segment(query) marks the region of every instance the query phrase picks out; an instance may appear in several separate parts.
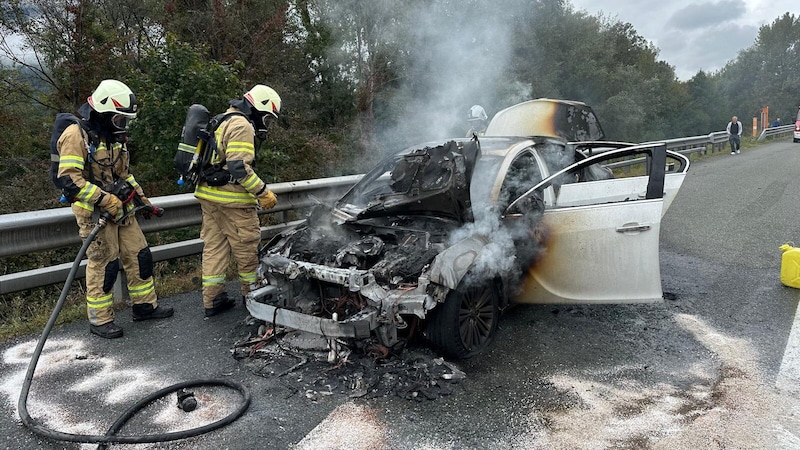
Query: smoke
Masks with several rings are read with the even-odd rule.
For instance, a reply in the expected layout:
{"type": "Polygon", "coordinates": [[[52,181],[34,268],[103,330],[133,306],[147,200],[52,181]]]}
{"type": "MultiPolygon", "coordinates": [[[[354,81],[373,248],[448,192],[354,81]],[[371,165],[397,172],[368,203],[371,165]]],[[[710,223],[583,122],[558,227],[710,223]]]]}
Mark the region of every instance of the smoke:
{"type": "MultiPolygon", "coordinates": [[[[502,215],[508,206],[542,181],[542,175],[536,163],[523,157],[516,160],[506,174],[496,204],[485,203],[488,192],[471,199],[474,222],[465,225],[451,234],[449,244],[453,245],[461,240],[473,237],[484,238],[487,243],[481,250],[470,274],[469,283],[482,283],[489,279],[500,276],[512,282],[521,282],[525,271],[535,263],[545,250],[543,241],[547,231],[539,225],[545,208],[541,198],[536,192],[527,195],[521,204],[515,205],[512,215],[504,218],[502,215]]],[[[575,162],[575,154],[562,144],[548,139],[535,144],[538,153],[544,160],[551,174],[575,162]]],[[[490,178],[494,172],[477,170],[473,175],[472,186],[492,186],[495,180],[490,178]]],[[[563,174],[557,182],[566,183],[575,175],[563,174]]]]}
{"type": "Polygon", "coordinates": [[[497,105],[496,88],[506,78],[510,57],[513,12],[494,2],[457,2],[435,1],[412,11],[410,23],[416,31],[412,51],[409,55],[410,78],[404,80],[398,95],[404,99],[408,99],[406,108],[398,115],[397,125],[386,133],[397,132],[408,138],[411,143],[443,138],[464,136],[469,127],[466,121],[467,110],[474,104],[482,104],[490,116],[507,105],[497,105]]]}
{"type": "MultiPolygon", "coordinates": [[[[443,0],[391,1],[376,0],[360,4],[361,13],[353,13],[351,4],[345,3],[328,11],[334,23],[346,23],[348,14],[362,14],[354,20],[377,22],[377,49],[387,49],[394,59],[390,65],[398,78],[382,86],[374,102],[378,139],[391,153],[409,146],[436,140],[465,136],[468,129],[467,112],[473,104],[483,105],[490,118],[499,110],[511,105],[508,98],[518,101],[529,100],[530,85],[508,82],[514,24],[514,18],[522,8],[532,8],[527,2],[513,0],[494,2],[471,0],[456,2],[443,0]]],[[[330,50],[340,55],[341,47],[330,50]]]]}
{"type": "MultiPolygon", "coordinates": [[[[473,267],[464,281],[469,284],[482,284],[486,281],[498,277],[502,277],[511,282],[522,282],[523,271],[529,267],[543,251],[541,243],[533,232],[541,218],[542,209],[532,206],[522,207],[523,217],[514,219],[503,218],[502,214],[510,202],[503,199],[502,194],[497,204],[474,201],[472,207],[474,221],[465,225],[451,234],[449,240],[450,245],[471,237],[483,238],[488,242],[480,251],[473,267]]],[[[521,172],[521,178],[506,183],[503,188],[503,192],[513,192],[507,200],[514,200],[529,189],[541,178],[537,172],[521,172]]],[[[482,185],[491,184],[493,180],[482,179],[480,171],[473,175],[472,183],[482,185]]],[[[510,291],[514,290],[515,286],[511,286],[510,291]]]]}
{"type": "Polygon", "coordinates": [[[452,233],[450,237],[450,245],[474,236],[490,238],[489,242],[482,248],[472,269],[469,282],[480,282],[500,276],[508,277],[512,279],[519,278],[520,273],[512,229],[501,226],[499,211],[495,206],[487,205],[481,205],[473,208],[473,212],[475,220],[452,233]]]}

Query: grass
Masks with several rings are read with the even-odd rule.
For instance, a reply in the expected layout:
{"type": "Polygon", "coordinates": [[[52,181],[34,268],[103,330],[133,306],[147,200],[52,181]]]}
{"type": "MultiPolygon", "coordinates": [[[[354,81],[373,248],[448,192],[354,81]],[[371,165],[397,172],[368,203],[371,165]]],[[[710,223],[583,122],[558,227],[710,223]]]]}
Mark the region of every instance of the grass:
{"type": "MultiPolygon", "coordinates": [[[[0,343],[15,337],[39,332],[44,328],[61,293],[62,285],[52,285],[0,296],[0,343]]],[[[154,267],[156,289],[159,297],[167,297],[200,289],[200,255],[175,260],[156,263],[154,267]]],[[[57,324],[69,323],[78,320],[86,320],[85,287],[84,281],[75,281],[71,287],[57,320],[57,324]]],[[[119,309],[128,307],[125,302],[117,300],[114,308],[119,309]]]]}
{"type": "MultiPolygon", "coordinates": [[[[39,332],[44,328],[61,293],[62,285],[52,285],[0,296],[0,343],[16,337],[39,332]]],[[[154,267],[155,285],[159,298],[164,298],[201,289],[201,255],[195,255],[174,260],[155,263],[154,267]]],[[[69,323],[78,320],[86,320],[85,291],[85,282],[81,280],[73,283],[67,296],[62,310],[57,320],[57,324],[69,323]]],[[[229,281],[238,279],[238,275],[232,263],[226,276],[229,281]]],[[[115,309],[119,310],[128,307],[127,303],[115,298],[115,309]]]]}
{"type": "MultiPolygon", "coordinates": [[[[636,176],[640,176],[645,174],[645,168],[643,163],[625,167],[621,167],[613,169],[614,177],[621,178],[636,176]]],[[[730,148],[727,143],[722,148],[713,152],[709,151],[705,154],[700,152],[690,153],[689,158],[692,162],[704,160],[721,155],[730,155],[730,148]]],[[[762,145],[774,142],[776,139],[760,142],[754,137],[743,136],[741,140],[741,149],[750,149],[758,147],[762,145]]]]}
{"type": "MultiPolygon", "coordinates": [[[[48,286],[18,293],[0,296],[0,341],[5,341],[11,338],[34,333],[42,330],[47,322],[60,295],[60,287],[54,286],[48,286]]],[[[57,320],[57,324],[68,323],[86,316],[84,291],[80,283],[74,283],[65,301],[64,306],[57,320]]]]}

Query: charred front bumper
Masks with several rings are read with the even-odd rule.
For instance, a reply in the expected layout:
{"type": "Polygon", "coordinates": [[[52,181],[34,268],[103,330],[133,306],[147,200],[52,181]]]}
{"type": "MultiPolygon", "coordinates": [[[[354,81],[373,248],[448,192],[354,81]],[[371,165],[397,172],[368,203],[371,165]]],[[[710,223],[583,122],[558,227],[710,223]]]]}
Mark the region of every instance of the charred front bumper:
{"type": "Polygon", "coordinates": [[[269,295],[276,290],[276,286],[267,286],[250,293],[246,298],[246,305],[251,315],[262,320],[282,326],[328,337],[345,338],[367,338],[371,336],[373,331],[379,326],[378,313],[376,309],[365,310],[358,314],[349,317],[342,321],[315,316],[268,304],[263,299],[262,295],[269,295]]]}
{"type": "Polygon", "coordinates": [[[415,315],[421,318],[443,298],[445,292],[430,284],[426,277],[420,277],[416,284],[390,288],[379,285],[368,270],[337,268],[286,259],[281,257],[267,257],[262,260],[261,273],[264,285],[255,286],[245,298],[246,306],[253,317],[277,325],[333,338],[352,338],[359,339],[375,337],[385,345],[392,345],[397,342],[397,331],[405,326],[403,315],[415,315]],[[357,307],[345,311],[331,306],[351,300],[357,307]]]}

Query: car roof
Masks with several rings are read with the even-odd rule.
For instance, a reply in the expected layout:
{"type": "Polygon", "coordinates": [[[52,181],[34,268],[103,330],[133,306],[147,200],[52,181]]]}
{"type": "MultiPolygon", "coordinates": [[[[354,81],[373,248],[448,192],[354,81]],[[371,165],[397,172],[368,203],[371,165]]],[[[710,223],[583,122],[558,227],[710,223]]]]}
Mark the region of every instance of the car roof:
{"type": "Polygon", "coordinates": [[[519,136],[523,137],[538,136],[562,139],[568,141],[601,140],[605,138],[600,122],[591,108],[583,102],[542,98],[517,104],[500,111],[493,117],[486,130],[484,136],[519,136]]]}

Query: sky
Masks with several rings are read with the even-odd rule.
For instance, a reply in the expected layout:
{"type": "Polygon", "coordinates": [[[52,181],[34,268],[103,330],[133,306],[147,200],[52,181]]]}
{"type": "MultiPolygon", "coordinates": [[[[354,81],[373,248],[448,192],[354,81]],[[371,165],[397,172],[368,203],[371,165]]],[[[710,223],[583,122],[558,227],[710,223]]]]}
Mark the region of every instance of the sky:
{"type": "Polygon", "coordinates": [[[646,1],[638,0],[570,0],[576,10],[583,10],[592,15],[601,14],[609,18],[632,24],[638,34],[655,45],[659,50],[658,58],[673,66],[679,80],[686,81],[700,71],[713,72],[724,67],[726,63],[736,58],[738,52],[754,45],[760,25],[769,25],[786,12],[800,18],[800,1],[796,0],[725,0],[719,1],[685,0],[646,1]]]}

